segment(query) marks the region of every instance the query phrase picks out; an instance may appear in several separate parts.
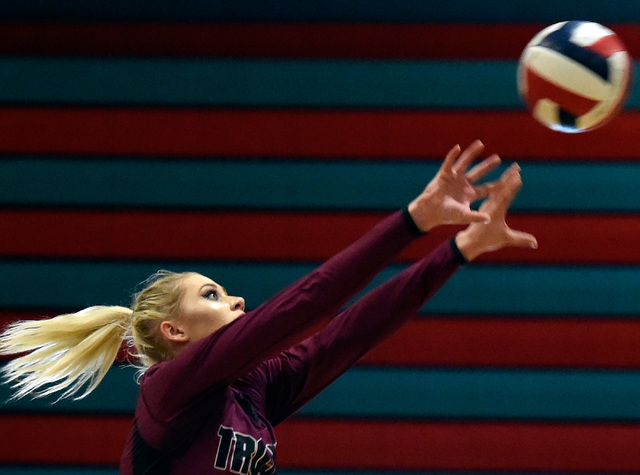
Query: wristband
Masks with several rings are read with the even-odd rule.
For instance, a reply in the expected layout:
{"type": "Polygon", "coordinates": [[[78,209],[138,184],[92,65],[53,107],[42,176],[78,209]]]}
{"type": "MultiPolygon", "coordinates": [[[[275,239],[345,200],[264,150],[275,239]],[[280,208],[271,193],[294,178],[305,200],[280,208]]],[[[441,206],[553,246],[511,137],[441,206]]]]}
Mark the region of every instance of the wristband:
{"type": "Polygon", "coordinates": [[[460,264],[461,265],[467,265],[469,262],[464,256],[460,250],[459,249],[455,240],[455,237],[454,237],[450,239],[450,245],[454,255],[456,259],[460,264]]]}
{"type": "Polygon", "coordinates": [[[410,232],[414,237],[419,237],[424,235],[427,233],[420,230],[413,219],[407,207],[402,208],[402,215],[406,225],[410,232]]]}

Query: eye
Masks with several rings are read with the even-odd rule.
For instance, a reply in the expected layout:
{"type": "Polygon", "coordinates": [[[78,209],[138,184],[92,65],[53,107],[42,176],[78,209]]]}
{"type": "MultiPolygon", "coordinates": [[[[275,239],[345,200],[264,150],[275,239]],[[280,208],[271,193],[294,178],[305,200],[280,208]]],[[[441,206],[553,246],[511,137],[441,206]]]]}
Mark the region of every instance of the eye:
{"type": "Polygon", "coordinates": [[[219,299],[219,295],[217,290],[211,289],[212,290],[207,290],[203,295],[204,298],[210,300],[217,300],[219,299]]]}

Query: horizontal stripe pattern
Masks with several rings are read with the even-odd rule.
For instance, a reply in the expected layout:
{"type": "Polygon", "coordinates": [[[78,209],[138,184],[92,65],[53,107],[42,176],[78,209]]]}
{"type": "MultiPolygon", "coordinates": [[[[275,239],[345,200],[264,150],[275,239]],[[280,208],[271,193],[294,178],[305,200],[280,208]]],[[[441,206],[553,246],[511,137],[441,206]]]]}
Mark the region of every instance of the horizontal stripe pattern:
{"type": "MultiPolygon", "coordinates": [[[[78,105],[93,105],[238,107],[382,108],[523,109],[524,104],[517,91],[517,61],[411,61],[407,60],[341,61],[292,59],[288,60],[193,59],[71,58],[6,58],[0,58],[0,103],[78,105]]],[[[640,106],[640,92],[632,90],[624,108],[637,110],[640,106]]]]}
{"type": "MultiPolygon", "coordinates": [[[[362,358],[359,364],[371,367],[398,367],[402,365],[411,367],[522,368],[538,368],[623,369],[640,370],[640,354],[637,350],[640,340],[640,320],[628,318],[623,319],[590,317],[558,318],[547,316],[535,318],[512,315],[500,318],[475,316],[447,316],[430,315],[413,318],[388,339],[362,358]]],[[[0,312],[0,328],[15,320],[33,319],[54,316],[59,312],[49,310],[27,312],[15,310],[0,312]]],[[[124,347],[119,360],[126,361],[126,351],[124,347]]]]}
{"type": "Polygon", "coordinates": [[[597,472],[633,472],[640,464],[637,446],[638,426],[631,424],[552,424],[436,422],[429,423],[389,421],[365,421],[358,423],[343,421],[299,420],[290,422],[278,432],[280,456],[290,464],[298,468],[320,465],[326,467],[381,469],[420,470],[537,471],[547,472],[593,470],[597,472]],[[301,450],[295,442],[304,439],[313,433],[313,443],[301,450]],[[331,453],[330,461],[325,455],[331,453]]]}
{"type": "Polygon", "coordinates": [[[96,104],[115,105],[253,107],[411,107],[445,107],[516,108],[521,106],[516,87],[516,64],[503,62],[490,63],[454,62],[358,61],[280,60],[221,60],[92,58],[88,59],[4,58],[0,60],[0,103],[96,104]],[[488,94],[477,94],[483,88],[488,94]]]}
{"type": "MultiPolygon", "coordinates": [[[[145,262],[77,261],[6,260],[0,263],[0,285],[5,291],[0,297],[0,307],[24,309],[32,308],[81,307],[102,304],[129,305],[133,288],[161,267],[176,271],[195,271],[212,278],[226,287],[231,294],[243,294],[249,308],[253,308],[296,279],[313,270],[314,266],[308,264],[211,262],[213,263],[154,261],[145,262]],[[37,287],[37,293],[33,291],[34,283],[47,283],[37,287]]],[[[514,314],[573,315],[605,315],[633,317],[638,314],[638,302],[628,296],[640,293],[640,267],[570,266],[529,266],[525,267],[490,265],[472,266],[457,274],[425,305],[424,311],[439,314],[451,314],[510,315],[514,314]]],[[[379,275],[368,288],[381,283],[404,267],[392,266],[379,275]]]]}
{"type": "MultiPolygon", "coordinates": [[[[425,186],[438,169],[439,163],[432,160],[378,161],[322,160],[276,160],[210,159],[193,161],[160,159],[99,158],[81,157],[75,158],[5,156],[0,162],[0,204],[7,206],[57,206],[176,209],[181,210],[232,209],[282,210],[393,211],[410,202],[425,186]]],[[[587,213],[591,212],[640,213],[640,178],[632,162],[600,163],[522,163],[522,176],[527,181],[511,206],[514,211],[587,213]],[[607,193],[592,193],[596,189],[607,189],[607,193]]]]}
{"type": "MultiPolygon", "coordinates": [[[[350,370],[299,411],[298,417],[410,420],[460,420],[577,421],[640,422],[640,407],[636,392],[640,379],[639,371],[549,370],[401,368],[386,368],[365,367],[350,370]]],[[[51,406],[55,398],[39,401],[25,400],[7,403],[0,412],[84,414],[133,414],[137,397],[138,387],[135,382],[136,369],[115,367],[109,372],[104,382],[94,393],[79,401],[63,401],[51,406]]],[[[5,401],[10,395],[8,388],[1,386],[0,395],[5,401]]]]}
{"type": "MultiPolygon", "coordinates": [[[[457,24],[454,28],[446,24],[399,24],[384,23],[372,24],[308,23],[304,24],[288,23],[143,23],[104,23],[94,24],[72,23],[41,23],[36,24],[22,23],[0,23],[0,52],[4,55],[89,56],[182,57],[350,58],[485,58],[514,59],[520,56],[522,48],[544,25],[480,24],[457,24]]],[[[612,27],[623,38],[630,51],[640,52],[635,24],[618,24],[612,27]]]]}
{"type": "MultiPolygon", "coordinates": [[[[513,422],[462,422],[336,421],[312,419],[298,419],[283,423],[278,429],[278,456],[283,468],[307,469],[378,470],[486,471],[571,472],[589,471],[608,472],[633,472],[640,462],[636,442],[640,436],[640,426],[634,424],[594,423],[565,424],[561,423],[532,424],[513,422]],[[325,457],[328,450],[332,457],[325,457]]],[[[38,416],[20,415],[2,415],[0,419],[0,428],[5,432],[10,431],[14,435],[0,446],[0,462],[7,464],[34,463],[71,463],[81,460],[88,464],[115,464],[119,459],[121,447],[131,423],[128,417],[103,418],[87,416],[72,418],[55,415],[38,416]],[[76,453],[78,447],[93,449],[76,453]]]]}
{"type": "MultiPolygon", "coordinates": [[[[384,216],[378,213],[339,212],[205,211],[119,209],[115,210],[41,209],[0,209],[0,255],[9,258],[32,257],[45,258],[214,260],[257,261],[323,261],[358,239],[384,216]],[[185,236],[189,237],[190,247],[183,246],[185,236]],[[238,230],[256,230],[242,233],[238,230]]],[[[622,215],[596,214],[524,214],[512,213],[508,220],[511,227],[529,232],[536,236],[540,247],[536,250],[508,249],[483,255],[477,262],[506,263],[640,264],[640,249],[636,244],[640,226],[640,216],[636,214],[622,215]]],[[[440,242],[451,237],[458,228],[454,226],[432,230],[429,238],[417,241],[400,254],[399,261],[412,261],[421,258],[440,242]]]]}
{"type": "Polygon", "coordinates": [[[465,145],[480,137],[491,150],[498,150],[503,157],[533,160],[635,160],[640,154],[640,147],[636,139],[638,112],[630,111],[623,113],[610,124],[585,134],[563,134],[546,129],[524,111],[379,110],[280,110],[201,109],[91,108],[34,108],[0,107],[0,127],[5,134],[0,145],[0,154],[43,154],[112,156],[117,155],[172,157],[261,157],[326,158],[347,157],[363,159],[442,157],[456,142],[465,145]]]}
{"type": "MultiPolygon", "coordinates": [[[[464,145],[479,137],[508,162],[520,161],[525,185],[512,208],[508,223],[538,236],[540,250],[511,249],[486,255],[457,274],[419,314],[277,430],[279,469],[288,474],[437,475],[636,473],[640,471],[637,446],[640,321],[635,300],[639,286],[637,148],[638,92],[634,87],[621,115],[603,129],[570,136],[549,131],[532,120],[517,96],[515,77],[518,56],[529,38],[547,24],[580,16],[612,26],[636,58],[640,49],[639,9],[627,2],[568,2],[530,7],[519,1],[390,2],[225,2],[119,2],[54,2],[0,5],[0,288],[0,323],[76,310],[90,304],[127,304],[138,283],[160,267],[200,271],[215,278],[253,307],[361,235],[378,220],[419,194],[453,143],[464,145]]],[[[0,474],[115,474],[137,396],[133,368],[116,365],[96,392],[83,401],[59,403],[21,401],[0,405],[0,474]]],[[[384,281],[458,231],[447,226],[408,248],[373,284],[384,281]]],[[[9,388],[0,385],[0,399],[9,395],[9,388]]]]}
{"type": "MultiPolygon", "coordinates": [[[[91,24],[58,22],[20,23],[0,23],[0,54],[16,56],[86,56],[159,57],[276,58],[429,59],[445,59],[514,60],[519,58],[525,45],[548,24],[544,23],[513,24],[509,23],[456,24],[422,23],[417,24],[369,23],[304,23],[95,23],[91,24]]],[[[640,30],[635,23],[606,23],[620,38],[632,57],[640,57],[640,30]]]]}
{"type": "Polygon", "coordinates": [[[27,5],[20,3],[9,3],[0,8],[0,17],[7,21],[50,21],[54,20],[91,22],[110,21],[141,22],[286,22],[390,22],[394,23],[463,22],[475,23],[490,22],[520,23],[535,22],[551,23],[575,17],[578,12],[582,18],[588,18],[605,23],[618,22],[636,22],[640,17],[640,9],[633,3],[623,0],[595,1],[567,0],[558,5],[542,3],[534,8],[524,0],[493,0],[480,4],[471,0],[454,0],[446,4],[436,1],[415,2],[410,0],[403,0],[392,3],[382,0],[353,0],[346,4],[338,0],[314,0],[303,2],[292,0],[240,0],[209,2],[198,0],[186,0],[178,5],[168,0],[142,0],[133,4],[124,0],[114,0],[107,4],[97,1],[68,0],[63,2],[52,2],[44,0],[33,0],[27,5]]]}
{"type": "MultiPolygon", "coordinates": [[[[34,467],[29,467],[12,465],[4,467],[0,466],[0,475],[118,475],[118,469],[108,469],[88,467],[77,468],[73,467],[60,469],[60,468],[46,466],[34,467]]],[[[503,473],[495,472],[440,472],[431,471],[409,472],[386,471],[382,472],[376,471],[358,471],[358,475],[380,475],[392,473],[395,475],[442,475],[455,473],[457,475],[504,475],[503,473]]],[[[325,471],[319,470],[285,470],[277,470],[284,475],[353,475],[354,472],[330,470],[325,471]]],[[[528,472],[525,475],[544,475],[545,474],[528,472]]],[[[524,475],[526,473],[516,472],[509,472],[514,475],[524,475]]],[[[587,475],[586,473],[580,474],[574,472],[572,475],[587,475]]]]}

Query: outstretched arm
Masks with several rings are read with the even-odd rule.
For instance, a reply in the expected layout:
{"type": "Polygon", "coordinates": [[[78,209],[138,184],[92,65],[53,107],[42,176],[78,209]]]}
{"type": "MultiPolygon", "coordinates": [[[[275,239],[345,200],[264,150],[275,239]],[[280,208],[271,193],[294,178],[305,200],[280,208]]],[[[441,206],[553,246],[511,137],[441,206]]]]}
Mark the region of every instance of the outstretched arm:
{"type": "Polygon", "coordinates": [[[311,327],[324,317],[333,317],[346,302],[359,291],[408,244],[418,235],[440,224],[451,223],[466,223],[480,219],[485,221],[487,217],[469,210],[470,203],[487,194],[488,187],[473,184],[500,162],[497,156],[491,156],[467,172],[469,166],[483,151],[482,143],[476,142],[461,154],[458,146],[449,152],[439,172],[410,206],[407,213],[396,212],[360,239],[309,274],[286,288],[263,304],[187,348],[171,361],[150,369],[146,377],[146,386],[154,390],[141,391],[146,398],[163,397],[162,388],[172,387],[166,381],[181,381],[188,373],[191,384],[182,386],[180,393],[172,393],[170,401],[151,406],[164,408],[163,418],[169,418],[192,398],[213,387],[224,387],[254,368],[267,358],[283,351],[301,339],[311,327]]]}
{"type": "Polygon", "coordinates": [[[480,213],[486,213],[485,221],[473,223],[449,242],[444,243],[429,255],[366,295],[336,318],[324,329],[270,362],[266,369],[271,372],[271,388],[268,406],[272,409],[273,422],[278,423],[297,410],[348,369],[364,354],[406,322],[448,279],[463,264],[483,253],[509,246],[537,246],[533,235],[509,229],[505,222],[506,210],[520,187],[521,182],[518,165],[514,165],[507,170],[498,181],[490,186],[490,195],[480,208],[480,213]]]}
{"type": "Polygon", "coordinates": [[[315,271],[286,289],[259,307],[261,313],[275,309],[282,319],[284,310],[297,313],[306,305],[305,314],[316,319],[334,313],[359,291],[407,245],[415,237],[440,225],[449,224],[464,224],[490,221],[488,213],[471,210],[470,204],[487,196],[493,184],[476,184],[500,163],[500,158],[494,154],[472,166],[482,155],[485,146],[477,139],[464,151],[457,145],[449,151],[439,170],[423,191],[406,207],[405,226],[398,226],[397,222],[384,233],[376,232],[377,228],[321,266],[315,271]]]}

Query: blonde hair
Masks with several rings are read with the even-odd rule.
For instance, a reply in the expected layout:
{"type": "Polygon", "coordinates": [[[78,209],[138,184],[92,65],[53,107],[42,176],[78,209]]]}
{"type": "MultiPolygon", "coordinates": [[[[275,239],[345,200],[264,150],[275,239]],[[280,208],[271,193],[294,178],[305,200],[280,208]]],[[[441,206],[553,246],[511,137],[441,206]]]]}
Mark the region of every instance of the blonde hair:
{"type": "Polygon", "coordinates": [[[135,348],[133,355],[138,359],[142,371],[156,363],[172,358],[170,350],[159,332],[159,326],[162,321],[175,317],[182,295],[178,282],[187,274],[161,270],[143,282],[144,289],[136,294],[131,308],[119,306],[94,306],[75,313],[61,315],[50,319],[18,321],[10,324],[0,336],[0,354],[7,355],[25,353],[6,364],[2,370],[5,379],[15,390],[12,400],[29,395],[35,398],[62,392],[58,399],[69,397],[81,399],[93,391],[102,380],[116,359],[123,342],[127,342],[135,348]],[[84,386],[84,391],[77,396],[84,386]]]}

